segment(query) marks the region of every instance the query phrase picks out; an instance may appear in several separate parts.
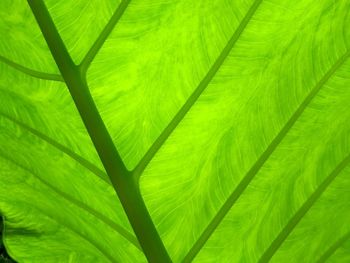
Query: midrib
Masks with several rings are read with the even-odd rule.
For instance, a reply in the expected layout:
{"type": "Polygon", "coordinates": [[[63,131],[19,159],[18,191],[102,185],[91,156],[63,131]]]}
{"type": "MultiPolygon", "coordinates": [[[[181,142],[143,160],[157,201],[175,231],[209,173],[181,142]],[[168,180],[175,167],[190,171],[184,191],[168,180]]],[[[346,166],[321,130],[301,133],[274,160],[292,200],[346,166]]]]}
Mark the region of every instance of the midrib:
{"type": "MultiPolygon", "coordinates": [[[[82,120],[116,192],[132,227],[142,248],[145,255],[150,262],[159,263],[172,262],[169,256],[150,216],[140,192],[139,186],[126,168],[100,115],[89,90],[86,79],[86,72],[85,68],[74,64],[61,37],[58,32],[46,7],[43,0],[27,0],[58,67],[65,82],[82,120]]],[[[104,40],[99,45],[100,48],[104,42],[104,40]]],[[[97,54],[99,47],[93,54],[97,54]]]]}

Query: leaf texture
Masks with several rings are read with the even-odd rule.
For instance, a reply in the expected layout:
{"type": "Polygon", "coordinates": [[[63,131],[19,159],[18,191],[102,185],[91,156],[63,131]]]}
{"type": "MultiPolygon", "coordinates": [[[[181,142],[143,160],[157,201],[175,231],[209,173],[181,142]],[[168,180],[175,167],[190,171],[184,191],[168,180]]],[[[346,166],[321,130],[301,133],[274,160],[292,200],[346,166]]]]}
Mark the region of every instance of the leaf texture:
{"type": "MultiPolygon", "coordinates": [[[[173,262],[346,262],[350,259],[350,178],[350,88],[350,4],[348,0],[300,1],[278,0],[211,0],[191,1],[186,0],[76,1],[47,1],[46,5],[74,61],[85,66],[89,88],[100,113],[127,168],[140,178],[141,192],[160,235],[173,262]],[[110,28],[104,31],[109,20],[110,28]],[[85,57],[92,52],[91,60],[85,57]]],[[[0,57],[0,99],[0,213],[5,219],[4,243],[10,255],[20,262],[146,262],[145,258],[116,196],[64,83],[58,74],[58,70],[26,2],[5,0],[0,3],[0,57]],[[55,76],[56,80],[39,76],[55,76]]]]}

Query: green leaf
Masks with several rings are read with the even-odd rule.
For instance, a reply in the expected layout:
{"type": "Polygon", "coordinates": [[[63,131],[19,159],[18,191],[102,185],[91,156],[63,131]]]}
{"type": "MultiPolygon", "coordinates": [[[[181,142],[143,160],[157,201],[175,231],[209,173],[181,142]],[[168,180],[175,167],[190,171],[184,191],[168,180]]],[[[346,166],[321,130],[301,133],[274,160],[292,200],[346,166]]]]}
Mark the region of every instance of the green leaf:
{"type": "MultiPolygon", "coordinates": [[[[97,137],[86,122],[87,118],[74,98],[73,86],[79,91],[84,85],[73,85],[61,64],[79,66],[72,76],[87,80],[87,86],[113,142],[108,149],[115,149],[128,171],[125,176],[136,181],[157,230],[173,262],[344,262],[350,261],[350,106],[350,4],[348,0],[301,1],[279,0],[204,0],[132,1],[100,0],[84,1],[46,0],[45,4],[70,56],[57,56],[57,50],[52,49],[47,31],[41,32],[37,22],[50,26],[35,11],[34,5],[40,5],[40,0],[3,0],[0,4],[0,192],[0,213],[5,219],[3,240],[9,254],[18,262],[146,262],[149,255],[130,212],[114,193],[115,181],[96,141],[97,137]]],[[[119,166],[116,158],[110,167],[119,166]]],[[[146,218],[140,217],[138,222],[146,222],[146,218]]]]}

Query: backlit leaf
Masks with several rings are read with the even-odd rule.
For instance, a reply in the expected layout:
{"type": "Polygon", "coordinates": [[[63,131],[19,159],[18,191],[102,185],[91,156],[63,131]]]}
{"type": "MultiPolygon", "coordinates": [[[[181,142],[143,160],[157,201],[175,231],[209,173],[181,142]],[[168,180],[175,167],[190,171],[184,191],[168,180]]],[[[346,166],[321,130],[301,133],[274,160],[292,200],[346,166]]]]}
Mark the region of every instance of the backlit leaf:
{"type": "MultiPolygon", "coordinates": [[[[346,0],[213,0],[133,0],[129,1],[105,0],[46,0],[45,3],[73,61],[87,69],[87,82],[96,105],[127,168],[140,178],[140,189],[155,225],[173,262],[315,262],[348,262],[350,258],[350,3],[346,0]],[[100,35],[102,45],[96,56],[89,56],[100,35]],[[108,21],[112,21],[109,34],[103,32],[108,21]]],[[[111,184],[28,4],[23,0],[1,0],[0,7],[0,213],[5,219],[4,243],[10,255],[19,262],[147,262],[111,184]]]]}

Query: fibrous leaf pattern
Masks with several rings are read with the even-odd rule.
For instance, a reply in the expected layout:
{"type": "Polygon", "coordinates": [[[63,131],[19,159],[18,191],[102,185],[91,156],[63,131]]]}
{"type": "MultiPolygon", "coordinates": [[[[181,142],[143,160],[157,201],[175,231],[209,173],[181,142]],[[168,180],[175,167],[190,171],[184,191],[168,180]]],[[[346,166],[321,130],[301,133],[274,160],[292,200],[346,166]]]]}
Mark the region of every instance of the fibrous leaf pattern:
{"type": "MultiPolygon", "coordinates": [[[[350,88],[350,3],[346,0],[304,1],[248,0],[189,1],[185,0],[61,1],[46,0],[45,4],[72,59],[87,76],[87,83],[93,99],[124,164],[134,178],[140,181],[141,192],[158,232],[173,262],[346,262],[349,258],[349,220],[350,88]]],[[[5,36],[0,42],[0,183],[0,212],[5,218],[5,243],[10,255],[22,262],[145,262],[145,258],[107,176],[86,130],[42,35],[26,2],[5,0],[1,4],[0,33],[5,36]]]]}

